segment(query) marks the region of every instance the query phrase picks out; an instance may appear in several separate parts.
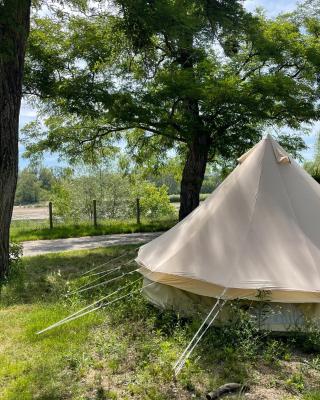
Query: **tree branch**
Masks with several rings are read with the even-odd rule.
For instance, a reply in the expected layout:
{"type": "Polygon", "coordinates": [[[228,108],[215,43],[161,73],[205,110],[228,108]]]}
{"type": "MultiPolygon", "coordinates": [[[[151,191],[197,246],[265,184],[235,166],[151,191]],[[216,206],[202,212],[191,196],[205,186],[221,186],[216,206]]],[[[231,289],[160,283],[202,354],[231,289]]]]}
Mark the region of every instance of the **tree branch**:
{"type": "MultiPolygon", "coordinates": [[[[84,143],[91,142],[97,139],[97,138],[101,138],[109,134],[123,131],[133,129],[140,129],[146,131],[152,132],[158,135],[166,137],[172,140],[176,140],[181,142],[185,142],[187,141],[183,138],[179,136],[167,134],[162,131],[149,126],[146,126],[142,124],[135,124],[131,125],[130,123],[130,125],[122,127],[116,127],[112,128],[102,127],[97,128],[97,132],[101,132],[89,138],[84,139],[79,141],[79,144],[83,145],[84,143]]],[[[77,129],[83,129],[87,128],[82,126],[77,129]]],[[[88,129],[92,129],[93,128],[87,127],[88,129]]]]}

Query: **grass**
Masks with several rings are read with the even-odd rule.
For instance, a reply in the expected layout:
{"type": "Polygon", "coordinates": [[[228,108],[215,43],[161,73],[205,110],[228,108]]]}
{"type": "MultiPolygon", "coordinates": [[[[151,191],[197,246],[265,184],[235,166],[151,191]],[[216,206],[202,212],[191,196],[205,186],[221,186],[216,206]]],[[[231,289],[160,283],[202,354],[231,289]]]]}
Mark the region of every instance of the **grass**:
{"type": "Polygon", "coordinates": [[[164,231],[170,229],[177,221],[173,219],[162,219],[164,220],[154,221],[142,220],[141,224],[137,224],[135,220],[111,220],[99,223],[96,229],[92,224],[87,223],[71,224],[64,224],[60,223],[55,225],[53,229],[49,229],[47,221],[39,220],[22,220],[12,221],[10,234],[12,241],[17,242],[30,240],[49,239],[90,236],[112,234],[123,233],[146,232],[164,231]]]}
{"type": "MultiPolygon", "coordinates": [[[[67,399],[82,400],[89,399],[140,400],[203,399],[206,392],[226,382],[245,382],[252,387],[246,399],[295,400],[319,400],[320,358],[315,354],[304,354],[295,343],[273,338],[258,339],[247,320],[243,317],[239,324],[231,325],[226,329],[210,329],[180,375],[175,380],[171,367],[199,326],[199,321],[183,319],[169,311],[161,312],[147,303],[141,295],[126,299],[39,336],[36,332],[118,287],[116,282],[91,292],[65,297],[65,293],[93,280],[80,274],[119,255],[124,254],[123,260],[112,261],[108,269],[133,258],[134,246],[120,246],[111,248],[53,254],[23,259],[23,263],[2,289],[0,300],[0,400],[20,400],[37,399],[44,400],[67,399]]],[[[121,280],[122,284],[131,282],[139,277],[135,274],[121,280]]],[[[127,271],[136,266],[129,264],[127,271]]]]}

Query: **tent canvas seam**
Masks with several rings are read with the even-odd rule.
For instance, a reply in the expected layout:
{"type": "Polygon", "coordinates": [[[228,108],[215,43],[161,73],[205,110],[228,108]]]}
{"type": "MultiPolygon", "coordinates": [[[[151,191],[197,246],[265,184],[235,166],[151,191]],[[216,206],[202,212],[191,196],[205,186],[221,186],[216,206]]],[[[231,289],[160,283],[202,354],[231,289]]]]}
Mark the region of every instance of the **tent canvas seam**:
{"type": "Polygon", "coordinates": [[[264,160],[266,146],[264,146],[263,151],[260,162],[260,173],[258,183],[258,185],[254,201],[252,212],[250,217],[248,229],[246,233],[245,237],[243,241],[243,245],[241,247],[242,251],[239,255],[235,263],[236,267],[236,269],[239,269],[239,264],[241,259],[242,259],[245,246],[246,246],[250,231],[251,231],[251,225],[255,214],[257,202],[259,195],[261,181],[263,165],[263,158],[264,160]]]}

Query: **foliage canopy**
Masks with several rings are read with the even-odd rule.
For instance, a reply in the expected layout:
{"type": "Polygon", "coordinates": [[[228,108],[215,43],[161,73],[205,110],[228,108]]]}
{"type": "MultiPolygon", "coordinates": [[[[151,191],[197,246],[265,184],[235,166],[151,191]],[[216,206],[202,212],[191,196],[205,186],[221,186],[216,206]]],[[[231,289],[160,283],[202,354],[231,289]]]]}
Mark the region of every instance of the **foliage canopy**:
{"type": "MultiPolygon", "coordinates": [[[[108,152],[115,151],[120,139],[125,138],[128,148],[138,161],[155,155],[162,160],[169,149],[175,149],[185,158],[186,162],[182,178],[182,203],[185,207],[185,214],[196,206],[207,162],[221,157],[225,159],[235,158],[258,140],[266,126],[300,129],[301,124],[318,119],[319,113],[318,77],[320,64],[319,20],[310,18],[302,19],[292,15],[283,15],[271,21],[262,15],[253,15],[245,11],[241,3],[227,0],[221,1],[162,0],[146,1],[117,0],[113,2],[112,12],[101,11],[90,15],[62,15],[58,18],[35,18],[30,39],[25,84],[25,93],[40,97],[43,110],[48,116],[45,129],[40,125],[32,124],[27,130],[29,154],[48,149],[64,153],[69,158],[83,157],[88,161],[95,161],[108,152]]],[[[302,143],[297,137],[291,142],[293,150],[302,143]]]]}

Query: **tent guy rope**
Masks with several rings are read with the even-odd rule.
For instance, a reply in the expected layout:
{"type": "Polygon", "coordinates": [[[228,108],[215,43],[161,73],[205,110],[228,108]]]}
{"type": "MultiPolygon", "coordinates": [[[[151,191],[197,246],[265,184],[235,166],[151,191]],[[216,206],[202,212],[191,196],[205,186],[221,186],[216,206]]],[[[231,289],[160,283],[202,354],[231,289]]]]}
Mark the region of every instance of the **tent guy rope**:
{"type": "MultiPolygon", "coordinates": [[[[225,288],[217,299],[216,303],[215,303],[210,311],[207,315],[189,343],[174,365],[173,367],[175,372],[176,377],[177,376],[185,364],[186,361],[190,356],[192,352],[196,346],[199,342],[197,338],[203,328],[217,307],[218,307],[218,310],[210,322],[208,326],[210,326],[221,310],[226,301],[226,300],[223,301],[223,305],[219,307],[222,296],[223,297],[227,290],[227,288],[225,288]],[[194,341],[195,345],[193,346],[194,341]]],[[[205,330],[203,334],[201,334],[200,339],[201,339],[206,330],[205,330]]]]}
{"type": "MultiPolygon", "coordinates": [[[[188,346],[193,342],[195,341],[195,342],[189,350],[175,367],[174,372],[176,377],[180,373],[184,366],[186,361],[191,355],[193,351],[199,343],[202,338],[215,320],[220,312],[224,306],[227,300],[223,300],[220,305],[220,299],[218,299],[216,303],[217,304],[218,302],[218,308],[216,312],[212,318],[198,338],[196,340],[196,334],[191,341],[188,346]]],[[[209,315],[215,309],[215,305],[214,308],[210,311],[209,315]]],[[[201,327],[201,330],[204,325],[204,323],[201,327]]]]}
{"type": "Polygon", "coordinates": [[[118,256],[112,258],[106,262],[94,267],[87,271],[86,271],[79,276],[84,276],[94,271],[95,271],[103,266],[109,265],[110,263],[115,261],[121,258],[122,258],[130,253],[135,251],[139,249],[141,246],[139,245],[129,251],[123,253],[118,256]]]}
{"type": "Polygon", "coordinates": [[[92,285],[92,283],[96,282],[102,278],[118,271],[125,266],[130,264],[135,259],[132,259],[120,266],[113,269],[107,270],[109,271],[104,274],[106,275],[100,275],[100,277],[93,280],[93,281],[89,282],[86,284],[81,286],[75,290],[66,294],[69,296],[78,293],[80,293],[100,286],[105,285],[121,278],[127,275],[129,275],[139,270],[140,268],[130,271],[126,273],[122,273],[122,274],[118,276],[97,284],[96,285],[92,285]]]}
{"type": "Polygon", "coordinates": [[[38,335],[65,324],[74,320],[82,317],[90,313],[98,310],[104,307],[106,307],[114,303],[135,293],[143,290],[143,289],[156,283],[157,282],[153,282],[144,286],[141,288],[132,291],[128,293],[106,303],[103,303],[96,307],[89,309],[91,307],[102,302],[104,300],[110,297],[118,292],[135,283],[139,280],[142,280],[140,278],[118,289],[112,293],[98,300],[90,305],[63,319],[36,333],[38,335]]]}

